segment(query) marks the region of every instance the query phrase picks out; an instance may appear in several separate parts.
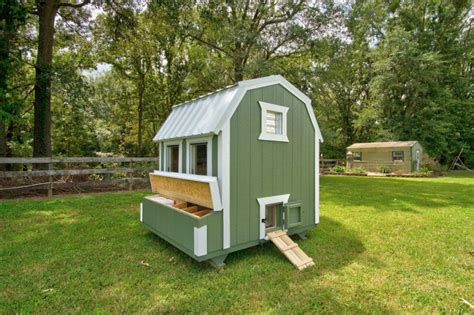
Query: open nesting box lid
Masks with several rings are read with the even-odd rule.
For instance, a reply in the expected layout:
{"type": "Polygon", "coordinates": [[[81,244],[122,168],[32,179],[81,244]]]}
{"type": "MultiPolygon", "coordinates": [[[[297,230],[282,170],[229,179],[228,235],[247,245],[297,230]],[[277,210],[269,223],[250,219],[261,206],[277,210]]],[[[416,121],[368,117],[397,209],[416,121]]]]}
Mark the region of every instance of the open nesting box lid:
{"type": "Polygon", "coordinates": [[[173,199],[184,201],[212,209],[216,211],[222,210],[222,206],[217,177],[188,174],[169,172],[155,171],[150,174],[150,180],[153,193],[154,192],[173,199]]]}

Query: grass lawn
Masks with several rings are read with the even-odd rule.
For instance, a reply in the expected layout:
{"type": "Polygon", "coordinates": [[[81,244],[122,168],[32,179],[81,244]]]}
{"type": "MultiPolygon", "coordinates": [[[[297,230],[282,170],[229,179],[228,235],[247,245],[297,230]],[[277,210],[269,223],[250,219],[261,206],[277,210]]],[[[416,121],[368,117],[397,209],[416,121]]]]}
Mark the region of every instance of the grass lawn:
{"type": "Polygon", "coordinates": [[[224,270],[218,271],[204,263],[198,263],[140,226],[138,205],[145,192],[108,193],[48,199],[0,201],[0,313],[34,312],[39,313],[99,312],[114,313],[199,312],[262,312],[285,313],[320,312],[392,313],[407,312],[474,312],[461,299],[474,303],[474,175],[459,173],[453,176],[431,179],[344,177],[321,177],[321,220],[319,226],[311,230],[308,239],[297,243],[315,260],[316,265],[301,272],[296,270],[271,243],[231,254],[224,270]]]}

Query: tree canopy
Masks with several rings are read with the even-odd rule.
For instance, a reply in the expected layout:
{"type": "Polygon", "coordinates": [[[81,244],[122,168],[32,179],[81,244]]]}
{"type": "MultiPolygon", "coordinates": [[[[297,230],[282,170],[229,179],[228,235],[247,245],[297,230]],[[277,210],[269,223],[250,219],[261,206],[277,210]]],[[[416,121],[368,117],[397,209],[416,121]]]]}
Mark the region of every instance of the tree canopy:
{"type": "Polygon", "coordinates": [[[241,80],[280,73],[310,97],[325,140],[321,150],[325,158],[343,158],[348,145],[357,142],[400,140],[419,140],[431,157],[448,164],[464,147],[463,158],[467,166],[474,167],[474,123],[473,74],[474,40],[472,30],[473,10],[470,0],[350,1],[311,1],[155,0],[145,1],[133,0],[94,2],[1,0],[0,8],[0,155],[5,156],[57,155],[76,156],[104,153],[128,155],[157,155],[157,148],[151,140],[170,112],[173,105],[241,80]]]}

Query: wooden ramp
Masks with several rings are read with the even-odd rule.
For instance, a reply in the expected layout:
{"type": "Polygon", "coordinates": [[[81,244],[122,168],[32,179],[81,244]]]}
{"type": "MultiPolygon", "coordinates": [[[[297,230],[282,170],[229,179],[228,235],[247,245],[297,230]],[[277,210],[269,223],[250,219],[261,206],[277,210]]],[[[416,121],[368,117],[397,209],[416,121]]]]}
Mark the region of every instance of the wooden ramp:
{"type": "Polygon", "coordinates": [[[300,270],[310,266],[314,265],[313,259],[307,256],[300,248],[297,243],[293,242],[289,236],[285,232],[281,230],[276,230],[278,231],[271,232],[267,234],[268,237],[275,245],[287,258],[294,266],[300,270]]]}

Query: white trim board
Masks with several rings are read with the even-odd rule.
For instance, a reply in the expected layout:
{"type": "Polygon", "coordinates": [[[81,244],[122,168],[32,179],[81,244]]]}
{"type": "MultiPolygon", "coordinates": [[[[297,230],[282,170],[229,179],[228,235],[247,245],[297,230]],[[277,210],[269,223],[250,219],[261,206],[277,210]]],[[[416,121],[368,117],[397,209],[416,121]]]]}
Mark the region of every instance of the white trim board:
{"type": "Polygon", "coordinates": [[[199,256],[197,257],[207,255],[207,225],[198,228],[194,226],[194,255],[199,256]]]}
{"type": "Polygon", "coordinates": [[[287,204],[290,196],[290,194],[283,194],[285,195],[268,196],[270,197],[257,198],[260,207],[259,211],[260,215],[259,226],[259,233],[260,239],[266,239],[265,230],[265,223],[261,221],[265,218],[266,205],[267,206],[268,205],[282,203],[285,205],[287,204]]]}
{"type": "Polygon", "coordinates": [[[186,173],[191,174],[191,161],[190,156],[191,158],[190,148],[192,144],[201,143],[207,143],[207,176],[212,176],[212,162],[213,164],[212,157],[212,136],[206,136],[208,137],[192,138],[186,139],[186,173]]]}
{"type": "Polygon", "coordinates": [[[222,131],[221,138],[221,142],[219,146],[221,149],[221,158],[218,165],[222,165],[222,175],[221,179],[222,183],[222,192],[223,214],[223,249],[226,249],[230,247],[230,121],[227,121],[222,131]]]}

